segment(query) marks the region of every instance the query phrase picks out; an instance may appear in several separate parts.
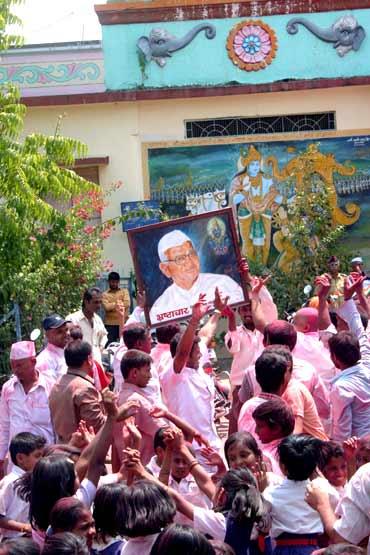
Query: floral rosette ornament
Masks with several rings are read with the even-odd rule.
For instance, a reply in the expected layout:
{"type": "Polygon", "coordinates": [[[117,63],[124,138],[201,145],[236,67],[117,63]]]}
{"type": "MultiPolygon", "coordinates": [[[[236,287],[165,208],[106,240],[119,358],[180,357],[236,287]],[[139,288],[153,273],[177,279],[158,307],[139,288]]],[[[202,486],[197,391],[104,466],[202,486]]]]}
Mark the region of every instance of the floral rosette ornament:
{"type": "Polygon", "coordinates": [[[236,25],[231,31],[228,37],[227,44],[228,55],[236,66],[246,71],[256,71],[266,68],[273,60],[276,54],[277,48],[277,40],[275,32],[266,24],[259,20],[247,20],[236,25]]]}

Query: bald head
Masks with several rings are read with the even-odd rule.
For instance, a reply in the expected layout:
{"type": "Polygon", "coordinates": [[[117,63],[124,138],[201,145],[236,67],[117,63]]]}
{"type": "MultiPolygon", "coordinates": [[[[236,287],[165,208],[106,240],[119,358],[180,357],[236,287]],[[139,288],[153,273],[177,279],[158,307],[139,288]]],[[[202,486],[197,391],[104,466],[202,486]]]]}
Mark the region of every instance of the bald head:
{"type": "Polygon", "coordinates": [[[305,333],[314,332],[318,331],[318,310],[315,308],[303,308],[298,310],[294,318],[294,325],[296,330],[305,333]]]}

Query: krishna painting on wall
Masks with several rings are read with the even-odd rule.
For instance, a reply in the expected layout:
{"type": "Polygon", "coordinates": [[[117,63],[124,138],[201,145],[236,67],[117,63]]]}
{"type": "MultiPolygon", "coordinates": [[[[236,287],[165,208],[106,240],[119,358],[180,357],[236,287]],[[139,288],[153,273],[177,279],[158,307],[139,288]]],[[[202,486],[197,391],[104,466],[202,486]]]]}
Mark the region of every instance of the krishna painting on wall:
{"type": "Polygon", "coordinates": [[[322,187],[326,190],[331,210],[332,223],[347,227],[346,241],[355,243],[354,250],[370,262],[370,249],[366,241],[370,219],[370,133],[365,131],[355,135],[336,132],[322,132],[277,136],[232,137],[219,139],[190,140],[181,142],[144,145],[144,167],[147,177],[147,196],[160,201],[164,209],[173,217],[205,212],[228,205],[232,207],[239,236],[242,254],[251,260],[267,266],[276,266],[285,271],[290,271],[296,254],[289,236],[289,207],[298,192],[309,196],[322,187]]]}

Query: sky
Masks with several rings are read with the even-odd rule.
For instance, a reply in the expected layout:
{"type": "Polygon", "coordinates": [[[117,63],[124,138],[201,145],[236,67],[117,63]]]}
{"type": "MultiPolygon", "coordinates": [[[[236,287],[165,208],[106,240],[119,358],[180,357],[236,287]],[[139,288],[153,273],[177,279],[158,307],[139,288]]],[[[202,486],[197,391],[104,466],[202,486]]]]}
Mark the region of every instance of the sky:
{"type": "Polygon", "coordinates": [[[24,0],[23,5],[13,7],[13,12],[23,20],[23,26],[19,34],[23,35],[26,44],[34,44],[63,42],[101,39],[101,30],[99,22],[94,10],[94,4],[105,3],[106,0],[24,0]]]}

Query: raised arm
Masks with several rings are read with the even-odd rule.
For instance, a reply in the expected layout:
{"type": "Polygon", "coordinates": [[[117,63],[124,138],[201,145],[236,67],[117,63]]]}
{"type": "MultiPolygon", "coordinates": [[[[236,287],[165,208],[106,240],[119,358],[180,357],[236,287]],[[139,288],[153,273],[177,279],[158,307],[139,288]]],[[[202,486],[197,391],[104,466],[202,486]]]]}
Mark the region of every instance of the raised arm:
{"type": "Polygon", "coordinates": [[[176,354],[174,358],[173,368],[175,373],[180,373],[187,364],[199,323],[201,319],[207,312],[209,307],[206,301],[206,294],[201,294],[198,301],[194,305],[192,311],[192,316],[184,333],[177,347],[176,354]]]}
{"type": "Polygon", "coordinates": [[[327,299],[331,286],[330,276],[327,274],[323,274],[325,275],[320,276],[315,279],[316,290],[318,297],[319,301],[318,312],[318,322],[319,330],[325,330],[329,327],[331,323],[328,306],[327,299]]]}
{"type": "Polygon", "coordinates": [[[259,294],[261,290],[265,285],[270,278],[268,275],[265,279],[257,278],[254,284],[250,293],[251,303],[251,309],[253,321],[256,328],[259,331],[263,334],[266,326],[271,322],[267,319],[263,310],[262,305],[259,294]]]}
{"type": "Polygon", "coordinates": [[[216,332],[220,317],[221,317],[229,299],[227,296],[224,300],[221,296],[219,291],[216,286],[215,292],[214,307],[215,311],[209,318],[205,325],[199,330],[198,335],[207,346],[209,345],[216,332]]]}

